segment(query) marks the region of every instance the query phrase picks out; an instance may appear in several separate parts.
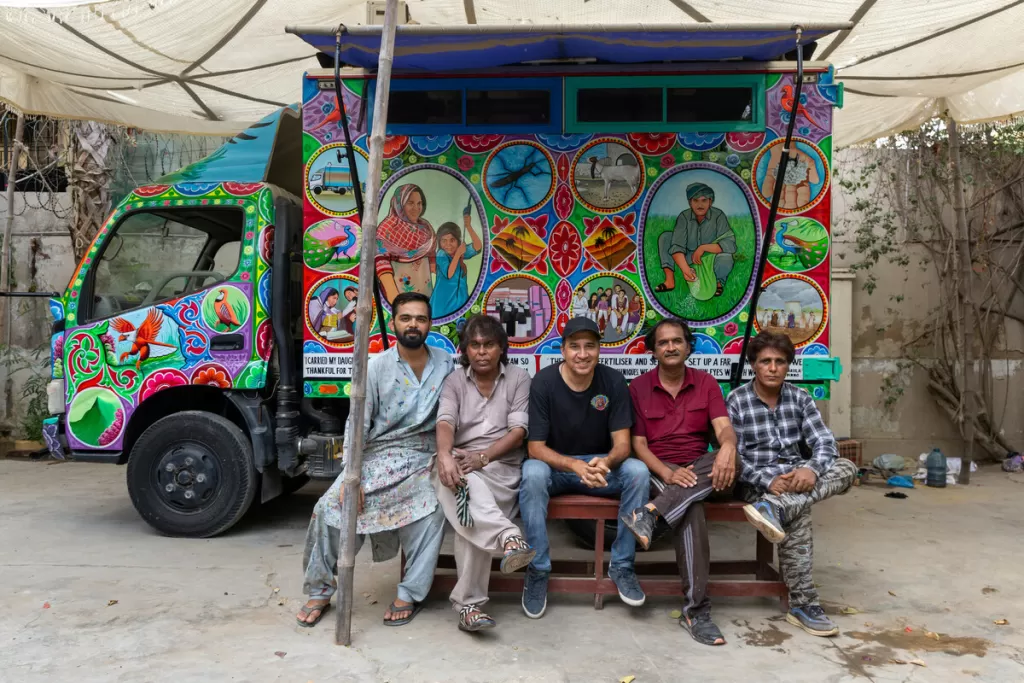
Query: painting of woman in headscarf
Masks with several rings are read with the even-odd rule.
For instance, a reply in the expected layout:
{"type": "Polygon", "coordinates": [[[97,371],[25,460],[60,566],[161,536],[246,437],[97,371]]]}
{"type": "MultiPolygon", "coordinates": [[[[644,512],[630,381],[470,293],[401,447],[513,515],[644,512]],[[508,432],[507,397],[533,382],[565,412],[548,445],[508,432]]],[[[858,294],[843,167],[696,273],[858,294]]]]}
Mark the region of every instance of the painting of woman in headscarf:
{"type": "Polygon", "coordinates": [[[427,210],[427,201],[424,191],[417,185],[409,183],[397,187],[390,201],[387,216],[380,222],[377,232],[378,253],[375,259],[375,269],[384,296],[389,303],[400,292],[417,292],[430,296],[433,290],[432,275],[435,269],[436,237],[433,226],[424,216],[427,210]]]}
{"type": "Polygon", "coordinates": [[[328,286],[321,291],[311,299],[308,309],[309,318],[312,329],[319,334],[324,334],[337,326],[339,311],[336,307],[339,300],[339,292],[336,288],[328,286]]]}
{"type": "Polygon", "coordinates": [[[472,186],[456,172],[435,167],[419,168],[414,166],[394,176],[382,195],[377,236],[378,251],[375,260],[375,268],[383,296],[389,303],[400,292],[418,292],[430,298],[433,318],[437,321],[458,315],[468,307],[483,273],[487,243],[482,206],[472,186]]]}

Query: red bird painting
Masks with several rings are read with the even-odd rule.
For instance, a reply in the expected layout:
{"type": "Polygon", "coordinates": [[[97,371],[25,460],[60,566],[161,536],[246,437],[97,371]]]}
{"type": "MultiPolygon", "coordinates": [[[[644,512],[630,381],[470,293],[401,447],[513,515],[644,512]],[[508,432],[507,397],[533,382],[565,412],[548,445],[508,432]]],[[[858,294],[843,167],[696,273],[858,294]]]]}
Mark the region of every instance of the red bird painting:
{"type": "Polygon", "coordinates": [[[111,324],[114,329],[120,333],[118,341],[127,341],[134,332],[134,340],[129,351],[121,354],[119,361],[122,363],[129,357],[137,354],[136,370],[140,370],[143,362],[150,357],[150,346],[158,346],[168,348],[177,348],[173,345],[154,341],[160,332],[163,322],[163,316],[158,310],[152,309],[137,330],[131,322],[119,317],[114,319],[111,324]]]}
{"type": "Polygon", "coordinates": [[[335,97],[334,106],[333,110],[331,111],[323,121],[311,129],[311,131],[318,130],[329,123],[341,121],[341,115],[340,108],[338,105],[337,97],[335,97]]]}
{"type": "MultiPolygon", "coordinates": [[[[793,86],[789,85],[784,85],[781,90],[781,104],[784,110],[788,112],[792,115],[795,102],[794,99],[793,86]]],[[[797,104],[796,111],[798,116],[802,116],[807,119],[810,123],[822,130],[827,130],[814,119],[802,104],[797,104]]]]}
{"type": "Polygon", "coordinates": [[[227,331],[240,327],[241,323],[238,319],[228,299],[228,294],[226,289],[221,288],[216,297],[214,303],[214,308],[219,322],[224,325],[227,331]]]}

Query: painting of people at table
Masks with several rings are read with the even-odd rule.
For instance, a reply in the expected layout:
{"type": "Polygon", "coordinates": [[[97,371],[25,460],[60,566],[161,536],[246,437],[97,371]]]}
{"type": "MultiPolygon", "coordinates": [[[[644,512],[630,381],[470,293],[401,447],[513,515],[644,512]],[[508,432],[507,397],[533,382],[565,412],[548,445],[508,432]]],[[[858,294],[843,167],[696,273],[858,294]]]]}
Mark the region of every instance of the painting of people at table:
{"type": "Polygon", "coordinates": [[[643,307],[640,295],[632,284],[621,278],[614,276],[594,278],[582,284],[574,294],[574,314],[579,310],[579,314],[596,322],[601,333],[601,343],[615,344],[629,338],[641,320],[643,307]]]}
{"type": "Polygon", "coordinates": [[[314,291],[308,305],[308,313],[311,329],[318,335],[332,342],[345,342],[354,340],[358,288],[354,282],[342,279],[326,281],[314,291]]]}
{"type": "Polygon", "coordinates": [[[481,227],[482,221],[471,194],[463,182],[443,171],[435,169],[418,169],[401,178],[410,182],[395,183],[384,195],[377,235],[378,253],[375,259],[375,268],[383,296],[389,303],[399,292],[418,292],[430,297],[433,319],[437,320],[456,313],[468,304],[470,292],[474,289],[481,273],[481,254],[484,250],[481,227]]]}

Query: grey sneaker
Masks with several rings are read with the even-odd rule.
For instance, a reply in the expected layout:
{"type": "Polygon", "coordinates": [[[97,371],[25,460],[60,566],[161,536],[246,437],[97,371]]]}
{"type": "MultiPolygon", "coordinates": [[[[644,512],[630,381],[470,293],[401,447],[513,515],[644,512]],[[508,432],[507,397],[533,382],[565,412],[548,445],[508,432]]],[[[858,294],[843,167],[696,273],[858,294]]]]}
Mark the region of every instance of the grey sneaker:
{"type": "Polygon", "coordinates": [[[619,567],[612,567],[609,571],[609,575],[617,587],[619,595],[623,602],[631,606],[636,607],[644,605],[646,597],[642,590],[635,572],[633,568],[619,567]]]}
{"type": "Polygon", "coordinates": [[[550,572],[543,572],[536,570],[532,567],[527,567],[522,602],[523,610],[527,617],[534,619],[542,618],[546,610],[548,581],[550,572]]]}
{"type": "Polygon", "coordinates": [[[623,524],[632,532],[635,537],[637,542],[643,550],[647,550],[650,546],[657,519],[656,515],[645,507],[638,507],[630,513],[621,517],[623,524]]]}
{"type": "Polygon", "coordinates": [[[771,543],[776,544],[784,540],[786,533],[783,528],[783,523],[780,511],[767,501],[761,500],[753,504],[744,505],[743,510],[749,522],[757,528],[771,543]]]}
{"type": "Polygon", "coordinates": [[[839,631],[838,626],[826,616],[823,609],[817,603],[800,608],[791,608],[786,617],[788,622],[801,628],[812,635],[825,637],[837,635],[839,631]]]}

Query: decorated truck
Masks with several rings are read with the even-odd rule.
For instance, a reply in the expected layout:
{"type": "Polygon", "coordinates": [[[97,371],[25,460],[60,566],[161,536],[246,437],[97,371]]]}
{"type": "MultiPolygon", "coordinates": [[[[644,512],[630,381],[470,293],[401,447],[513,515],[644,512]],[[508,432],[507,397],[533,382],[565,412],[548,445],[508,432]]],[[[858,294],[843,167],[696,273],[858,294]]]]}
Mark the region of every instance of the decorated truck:
{"type": "Polygon", "coordinates": [[[142,517],[162,533],[191,536],[214,536],[235,524],[258,496],[263,502],[299,486],[309,477],[333,477],[340,471],[356,325],[355,302],[361,282],[379,291],[369,332],[371,354],[395,343],[386,330],[395,294],[414,290],[430,297],[434,321],[427,343],[455,354],[464,320],[481,312],[501,320],[509,336],[511,361],[533,372],[559,359],[560,332],[571,316],[590,316],[601,330],[601,361],[632,377],[652,368],[643,332],[662,317],[683,317],[696,331],[691,365],[712,372],[727,391],[746,337],[764,329],[788,335],[799,351],[790,378],[824,401],[837,364],[829,354],[830,225],[833,110],[843,101],[829,65],[802,61],[815,39],[843,26],[804,25],[799,49],[793,27],[752,26],[565,29],[399,27],[389,101],[374,263],[360,263],[360,214],[371,155],[367,133],[373,125],[380,29],[291,29],[324,53],[326,70],[304,74],[301,107],[286,107],[237,136],[212,156],[131,193],[114,209],[62,294],[53,298],[51,417],[43,430],[53,454],[82,461],[127,464],[128,494],[142,517]]]}

